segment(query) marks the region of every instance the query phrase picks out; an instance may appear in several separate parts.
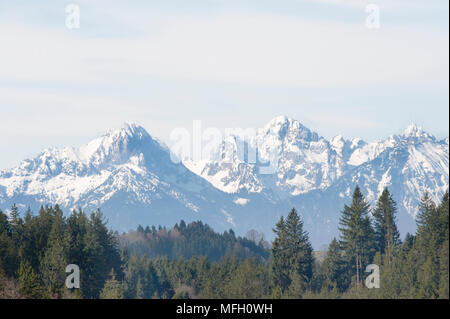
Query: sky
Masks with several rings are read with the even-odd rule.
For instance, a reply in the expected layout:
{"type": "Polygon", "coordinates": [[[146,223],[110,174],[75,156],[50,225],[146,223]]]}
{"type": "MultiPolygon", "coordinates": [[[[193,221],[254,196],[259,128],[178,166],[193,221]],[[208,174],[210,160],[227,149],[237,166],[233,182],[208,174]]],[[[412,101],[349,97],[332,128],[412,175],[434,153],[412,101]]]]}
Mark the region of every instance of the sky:
{"type": "Polygon", "coordinates": [[[449,135],[449,1],[442,0],[264,0],[66,1],[17,1],[0,0],[0,169],[9,168],[49,147],[79,146],[126,122],[135,122],[145,127],[150,134],[170,145],[170,132],[180,127],[192,130],[193,120],[201,120],[203,128],[260,128],[277,115],[288,115],[327,138],[340,134],[347,138],[360,137],[369,142],[400,133],[412,122],[441,139],[449,135]],[[74,13],[69,5],[75,5],[79,10],[79,28],[72,28],[74,13]],[[378,17],[379,27],[367,23],[378,17]]]}

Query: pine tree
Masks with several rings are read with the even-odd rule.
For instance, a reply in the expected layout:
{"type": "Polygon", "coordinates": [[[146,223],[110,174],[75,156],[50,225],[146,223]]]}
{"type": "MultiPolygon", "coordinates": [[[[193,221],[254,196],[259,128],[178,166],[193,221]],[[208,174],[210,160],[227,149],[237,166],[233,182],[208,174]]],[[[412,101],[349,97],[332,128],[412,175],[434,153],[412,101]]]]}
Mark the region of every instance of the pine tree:
{"type": "Polygon", "coordinates": [[[439,298],[444,299],[449,299],[449,195],[448,191],[446,191],[438,208],[439,214],[439,226],[440,224],[439,240],[438,241],[441,246],[439,257],[439,270],[440,274],[439,287],[439,298]]]}
{"type": "Polygon", "coordinates": [[[325,258],[321,266],[321,272],[324,278],[323,288],[327,291],[337,289],[342,292],[347,288],[349,283],[349,279],[345,270],[345,264],[342,256],[342,252],[338,241],[334,238],[330,244],[325,258]]]}
{"type": "Polygon", "coordinates": [[[171,299],[175,293],[175,292],[171,283],[168,278],[166,271],[162,268],[159,275],[158,292],[155,292],[160,298],[165,299],[171,299]]]}
{"type": "Polygon", "coordinates": [[[424,264],[420,268],[418,274],[418,283],[419,288],[417,297],[422,299],[429,298],[433,299],[438,297],[438,275],[436,272],[435,263],[430,255],[426,260],[424,264]]]}
{"type": "Polygon", "coordinates": [[[10,215],[10,223],[12,227],[12,231],[17,231],[19,227],[23,226],[23,221],[21,220],[17,205],[16,207],[16,204],[13,204],[11,208],[10,215]]]}
{"type": "Polygon", "coordinates": [[[339,229],[341,233],[340,243],[348,263],[350,272],[356,273],[355,284],[358,289],[362,284],[362,273],[365,265],[369,264],[374,254],[374,232],[368,214],[370,205],[366,201],[358,186],[356,186],[353,195],[351,206],[345,205],[339,224],[340,225],[339,229]]]}
{"type": "Polygon", "coordinates": [[[299,273],[294,272],[291,277],[291,283],[287,292],[287,296],[290,298],[299,299],[301,299],[304,293],[307,288],[304,278],[298,274],[299,273]]]}
{"type": "Polygon", "coordinates": [[[289,246],[286,227],[285,222],[282,216],[279,221],[276,225],[274,230],[276,237],[273,243],[271,253],[272,251],[272,277],[274,285],[280,287],[282,292],[288,288],[290,284],[290,271],[291,273],[288,251],[289,246]]]}
{"type": "Polygon", "coordinates": [[[382,254],[386,254],[387,256],[388,263],[391,263],[394,247],[400,243],[399,237],[400,237],[396,224],[396,204],[387,188],[385,188],[378,200],[373,214],[374,220],[374,225],[375,237],[377,248],[382,254]]]}
{"type": "Polygon", "coordinates": [[[447,238],[442,247],[440,257],[440,270],[439,291],[439,298],[444,299],[449,299],[449,239],[447,238]]]}
{"type": "Polygon", "coordinates": [[[299,276],[305,285],[308,284],[312,276],[312,272],[314,260],[312,254],[312,246],[309,240],[308,234],[304,229],[304,224],[300,217],[297,213],[295,209],[292,209],[286,220],[286,225],[289,247],[288,252],[291,257],[291,265],[295,274],[299,276]]]}
{"type": "Polygon", "coordinates": [[[306,288],[310,282],[312,275],[313,262],[312,249],[307,232],[303,228],[303,222],[293,207],[285,221],[282,217],[274,230],[277,236],[272,247],[272,276],[274,285],[280,287],[283,293],[288,289],[291,284],[293,277],[299,277],[303,283],[302,285],[306,288]]]}
{"type": "Polygon", "coordinates": [[[433,201],[430,196],[429,192],[425,192],[425,193],[421,199],[419,205],[419,213],[417,216],[416,221],[418,228],[425,226],[433,211],[436,207],[435,203],[433,201]]]}
{"type": "Polygon", "coordinates": [[[6,214],[4,214],[0,209],[0,271],[4,271],[5,275],[10,276],[14,276],[16,271],[19,264],[19,257],[17,254],[17,250],[13,241],[12,236],[12,232],[11,227],[6,214]]]}
{"type": "Polygon", "coordinates": [[[429,193],[425,193],[420,202],[419,207],[419,213],[417,217],[417,226],[418,226],[416,239],[413,250],[416,254],[415,267],[417,270],[417,289],[416,298],[437,298],[439,294],[440,259],[439,255],[444,237],[443,236],[448,230],[443,229],[443,225],[440,219],[441,208],[436,206],[429,193]]]}
{"type": "Polygon", "coordinates": [[[150,299],[158,290],[158,278],[157,273],[152,263],[149,259],[146,260],[145,271],[144,291],[144,295],[143,295],[146,299],[150,299]]]}
{"type": "Polygon", "coordinates": [[[65,252],[62,243],[57,241],[52,243],[45,253],[42,259],[40,269],[42,279],[47,289],[50,294],[55,294],[59,296],[61,295],[64,289],[64,286],[66,275],[65,271],[67,264],[65,257],[65,252]]]}
{"type": "Polygon", "coordinates": [[[10,230],[12,234],[12,238],[13,242],[14,243],[19,254],[21,253],[20,248],[20,243],[22,242],[23,238],[24,226],[23,221],[20,217],[20,214],[16,205],[15,203],[11,208],[10,215],[10,230]]]}
{"type": "Polygon", "coordinates": [[[44,297],[39,276],[35,272],[32,268],[29,262],[25,260],[25,261],[21,262],[18,272],[19,289],[19,293],[26,298],[35,299],[43,298],[44,297]]]}
{"type": "Polygon", "coordinates": [[[115,273],[113,269],[109,274],[109,279],[105,281],[105,284],[103,288],[100,293],[100,298],[103,299],[123,299],[123,289],[122,284],[118,281],[116,279],[115,273]]]}
{"type": "Polygon", "coordinates": [[[83,260],[84,268],[79,268],[82,272],[81,281],[81,288],[84,297],[91,298],[98,298],[100,292],[104,285],[112,268],[116,271],[115,276],[121,281],[123,277],[120,254],[117,248],[117,242],[114,234],[107,229],[106,224],[100,211],[98,210],[91,214],[83,244],[83,260]]]}
{"type": "Polygon", "coordinates": [[[227,292],[225,298],[253,299],[265,297],[269,292],[267,284],[268,281],[267,274],[262,264],[254,258],[249,258],[244,260],[232,274],[229,282],[226,288],[227,292]]]}
{"type": "Polygon", "coordinates": [[[88,220],[86,216],[80,208],[78,211],[74,210],[67,220],[66,235],[67,233],[67,262],[70,264],[76,264],[80,266],[80,268],[84,268],[84,255],[85,243],[84,239],[86,235],[88,226],[88,220]]]}
{"type": "Polygon", "coordinates": [[[2,234],[10,236],[11,234],[11,228],[10,224],[8,220],[8,216],[5,213],[4,214],[0,208],[0,235],[2,235],[2,234]]]}
{"type": "Polygon", "coordinates": [[[63,216],[63,212],[56,205],[52,226],[47,245],[48,247],[40,261],[40,271],[42,278],[49,293],[61,296],[64,288],[65,279],[66,275],[65,270],[68,264],[66,259],[67,243],[65,232],[65,220],[63,216]]]}
{"type": "Polygon", "coordinates": [[[445,241],[449,239],[449,194],[447,190],[443,196],[441,202],[437,208],[437,219],[436,224],[437,222],[438,227],[436,227],[436,244],[441,247],[445,241]]]}

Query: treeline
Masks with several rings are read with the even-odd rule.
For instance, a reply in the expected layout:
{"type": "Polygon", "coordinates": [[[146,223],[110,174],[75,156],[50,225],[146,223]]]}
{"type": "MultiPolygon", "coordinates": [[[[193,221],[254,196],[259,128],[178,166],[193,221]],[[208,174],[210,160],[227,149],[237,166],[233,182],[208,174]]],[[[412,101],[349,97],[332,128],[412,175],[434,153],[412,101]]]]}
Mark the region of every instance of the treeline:
{"type": "Polygon", "coordinates": [[[315,292],[321,297],[374,298],[449,298],[449,196],[447,191],[439,205],[434,204],[427,192],[421,200],[417,219],[417,231],[415,235],[406,234],[404,241],[400,241],[395,221],[396,204],[388,190],[384,190],[371,214],[370,207],[358,187],[355,188],[351,205],[345,207],[341,214],[340,227],[341,236],[339,240],[333,240],[330,245],[325,259],[316,274],[313,280],[316,287],[315,292]],[[380,279],[379,289],[366,289],[364,283],[365,270],[368,264],[374,264],[379,266],[380,279]]]}
{"type": "Polygon", "coordinates": [[[0,210],[0,297],[17,296],[28,298],[99,298],[102,289],[110,275],[121,280],[125,277],[122,268],[122,260],[118,249],[116,237],[106,226],[100,211],[93,213],[88,217],[82,210],[75,211],[66,219],[58,205],[42,207],[36,216],[29,209],[22,219],[19,214],[18,208],[14,205],[11,210],[9,218],[0,210]],[[65,288],[66,268],[70,264],[77,264],[80,269],[80,289],[72,291],[65,288]]]}
{"type": "Polygon", "coordinates": [[[171,229],[167,229],[163,227],[148,226],[144,228],[139,225],[136,231],[131,231],[120,236],[119,239],[121,246],[126,247],[129,252],[144,255],[150,258],[155,258],[167,256],[169,260],[180,258],[189,259],[195,256],[205,256],[212,261],[217,261],[227,255],[234,255],[242,259],[253,256],[257,257],[263,260],[267,260],[270,254],[268,250],[264,248],[262,242],[256,243],[249,239],[236,236],[233,230],[226,231],[222,234],[214,232],[212,228],[200,221],[187,224],[182,220],[178,225],[178,223],[171,229]]]}
{"type": "Polygon", "coordinates": [[[339,224],[340,236],[330,243],[325,259],[321,263],[314,259],[311,245],[301,217],[294,209],[274,226],[275,237],[269,252],[261,244],[237,237],[230,231],[218,235],[200,221],[186,225],[183,221],[170,230],[160,227],[138,227],[137,231],[121,235],[108,231],[99,211],[88,217],[79,209],[65,219],[58,207],[45,207],[34,217],[29,211],[22,221],[14,205],[9,217],[0,212],[0,298],[235,298],[449,298],[449,202],[448,191],[437,206],[427,193],[421,200],[417,222],[417,234],[408,234],[401,242],[396,223],[396,204],[388,190],[384,190],[373,209],[370,206],[357,186],[350,204],[343,207],[339,224]],[[71,291],[64,287],[65,267],[68,263],[79,264],[81,272],[81,288],[71,291]],[[367,278],[366,267],[372,263],[379,267],[380,279],[379,288],[369,289],[364,285],[367,278]]]}

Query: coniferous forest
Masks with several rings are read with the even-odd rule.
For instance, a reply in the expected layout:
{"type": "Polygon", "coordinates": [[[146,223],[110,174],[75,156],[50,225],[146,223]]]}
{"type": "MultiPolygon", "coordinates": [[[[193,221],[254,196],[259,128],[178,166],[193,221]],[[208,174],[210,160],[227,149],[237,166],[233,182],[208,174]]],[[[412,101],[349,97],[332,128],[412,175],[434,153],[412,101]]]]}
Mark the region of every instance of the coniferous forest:
{"type": "Polygon", "coordinates": [[[314,252],[303,224],[301,213],[293,209],[274,226],[275,239],[270,245],[260,236],[237,237],[232,230],[219,234],[201,222],[187,223],[182,221],[169,229],[159,226],[139,226],[136,230],[121,234],[108,229],[107,222],[99,210],[88,215],[80,209],[66,217],[58,206],[45,206],[35,213],[31,211],[21,212],[15,204],[7,214],[0,210],[0,298],[86,298],[127,299],[253,298],[402,298],[449,299],[449,197],[447,192],[439,203],[434,203],[427,193],[421,199],[417,221],[417,232],[401,238],[396,225],[396,204],[387,188],[383,191],[375,206],[371,207],[357,186],[351,202],[340,210],[339,237],[332,240],[325,255],[314,252]],[[65,282],[68,275],[65,268],[70,264],[78,265],[80,272],[80,288],[67,288],[65,282]],[[369,264],[378,266],[379,280],[368,282],[379,286],[371,289],[367,286],[369,264]]]}

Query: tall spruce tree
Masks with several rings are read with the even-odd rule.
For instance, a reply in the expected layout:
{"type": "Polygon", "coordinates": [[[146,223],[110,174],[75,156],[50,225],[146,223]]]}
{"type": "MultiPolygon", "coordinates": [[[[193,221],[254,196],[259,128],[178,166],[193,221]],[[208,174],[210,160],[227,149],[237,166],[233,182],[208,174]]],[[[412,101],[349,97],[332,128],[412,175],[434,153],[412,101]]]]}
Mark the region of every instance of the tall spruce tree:
{"type": "Polygon", "coordinates": [[[0,272],[2,271],[8,276],[14,276],[19,263],[19,259],[17,255],[17,251],[14,243],[12,237],[12,232],[10,224],[7,215],[0,210],[0,272]]]}
{"type": "Polygon", "coordinates": [[[449,194],[448,189],[444,195],[441,203],[439,207],[439,211],[441,230],[440,235],[442,238],[442,245],[441,252],[439,256],[440,262],[440,273],[439,298],[444,299],[449,299],[449,194]]]}
{"type": "Polygon", "coordinates": [[[85,269],[80,269],[82,273],[81,283],[83,296],[89,298],[98,298],[101,291],[112,269],[114,269],[117,280],[121,281],[123,277],[120,254],[117,248],[117,241],[114,234],[107,229],[102,213],[98,210],[91,214],[83,244],[83,256],[85,269]]]}
{"type": "Polygon", "coordinates": [[[306,285],[311,280],[314,260],[312,254],[312,248],[307,231],[304,230],[304,223],[297,212],[293,207],[286,220],[286,224],[289,247],[293,272],[298,275],[302,282],[306,285]]]}
{"type": "Polygon", "coordinates": [[[309,240],[308,234],[303,228],[304,224],[294,208],[293,208],[286,219],[281,218],[274,230],[277,236],[272,247],[272,273],[274,285],[280,287],[283,292],[289,288],[294,277],[295,277],[297,287],[300,283],[306,289],[312,276],[313,262],[312,251],[312,247],[309,240]]]}
{"type": "Polygon", "coordinates": [[[355,275],[355,284],[358,289],[362,283],[362,275],[364,267],[369,264],[374,255],[375,236],[369,216],[369,210],[370,206],[365,199],[358,186],[356,186],[353,194],[351,206],[345,205],[339,223],[339,229],[341,233],[340,242],[342,248],[347,262],[349,271],[355,275]]]}
{"type": "Polygon", "coordinates": [[[445,231],[445,224],[441,220],[441,204],[438,208],[428,192],[426,192],[422,198],[419,205],[419,212],[416,220],[418,225],[416,240],[414,244],[414,252],[416,256],[415,261],[415,269],[417,274],[416,289],[416,293],[415,297],[420,298],[436,298],[439,296],[440,266],[440,255],[441,249],[445,236],[445,232],[448,232],[448,227],[445,231]]]}
{"type": "Polygon", "coordinates": [[[441,201],[437,209],[437,215],[438,213],[436,224],[437,222],[438,227],[435,227],[438,229],[436,233],[436,245],[442,246],[445,240],[448,240],[449,236],[449,194],[447,190],[443,196],[441,201]]]}
{"type": "Polygon", "coordinates": [[[54,213],[51,231],[48,238],[47,247],[44,254],[41,259],[40,266],[40,272],[44,284],[50,294],[60,296],[63,292],[66,274],[65,271],[67,264],[67,247],[65,218],[63,217],[63,213],[57,205],[54,210],[54,213]]]}
{"type": "Polygon", "coordinates": [[[330,244],[325,258],[321,266],[321,272],[324,277],[323,288],[327,291],[338,289],[341,293],[347,288],[349,283],[349,279],[345,270],[345,263],[343,259],[342,252],[338,241],[334,238],[330,244]]]}
{"type": "Polygon", "coordinates": [[[272,277],[274,286],[279,287],[283,291],[289,287],[290,283],[290,265],[288,253],[288,240],[286,228],[285,221],[282,216],[273,230],[276,235],[276,237],[272,245],[271,253],[272,261],[272,277]]]}
{"type": "Polygon", "coordinates": [[[20,253],[21,248],[20,245],[23,239],[24,227],[24,223],[20,215],[18,208],[14,203],[11,208],[9,219],[10,219],[10,223],[9,223],[13,241],[16,246],[17,251],[20,253]]]}
{"type": "Polygon", "coordinates": [[[430,238],[426,236],[431,234],[427,234],[432,226],[433,228],[433,224],[432,220],[435,216],[436,209],[436,205],[428,192],[426,192],[421,199],[419,205],[419,212],[416,219],[417,229],[417,235],[420,236],[430,238]]]}
{"type": "Polygon", "coordinates": [[[387,188],[385,188],[379,198],[376,205],[373,216],[374,218],[374,227],[377,249],[382,254],[386,254],[387,260],[389,264],[391,264],[394,247],[400,243],[400,237],[396,222],[396,210],[397,212],[396,204],[387,188]]]}

